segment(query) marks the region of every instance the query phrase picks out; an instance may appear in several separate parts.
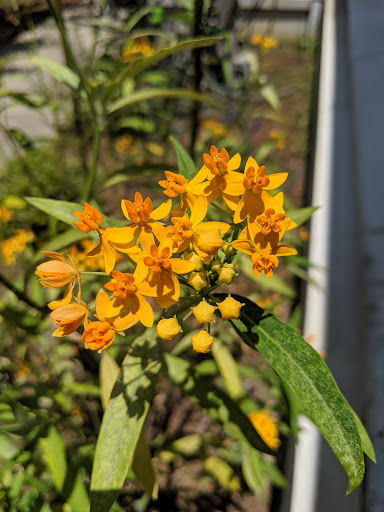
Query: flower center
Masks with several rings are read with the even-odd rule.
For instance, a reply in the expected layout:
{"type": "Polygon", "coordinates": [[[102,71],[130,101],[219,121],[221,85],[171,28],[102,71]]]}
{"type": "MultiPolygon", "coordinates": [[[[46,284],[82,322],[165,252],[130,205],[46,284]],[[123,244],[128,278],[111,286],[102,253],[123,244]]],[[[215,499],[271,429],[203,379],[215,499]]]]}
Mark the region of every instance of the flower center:
{"type": "Polygon", "coordinates": [[[257,222],[261,225],[262,229],[262,235],[268,235],[272,230],[276,233],[281,232],[282,228],[281,222],[285,220],[285,215],[281,213],[276,214],[274,208],[269,208],[265,210],[265,215],[260,215],[262,216],[257,217],[257,222]]]}
{"type": "Polygon", "coordinates": [[[279,262],[277,256],[271,253],[270,249],[267,248],[262,250],[261,254],[257,252],[252,254],[253,269],[256,276],[260,275],[263,270],[267,277],[271,278],[273,274],[273,269],[277,268],[279,262]]]}
{"type": "Polygon", "coordinates": [[[245,189],[250,190],[255,194],[260,194],[262,191],[262,189],[268,186],[270,182],[269,178],[265,176],[266,169],[265,166],[260,166],[257,170],[252,166],[247,169],[244,181],[244,185],[245,189]]]}

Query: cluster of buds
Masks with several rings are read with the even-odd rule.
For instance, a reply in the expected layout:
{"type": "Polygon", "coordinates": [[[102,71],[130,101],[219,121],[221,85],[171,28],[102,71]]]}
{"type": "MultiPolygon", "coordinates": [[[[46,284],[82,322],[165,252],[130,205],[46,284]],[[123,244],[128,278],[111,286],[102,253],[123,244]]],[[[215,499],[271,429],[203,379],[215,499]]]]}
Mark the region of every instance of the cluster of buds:
{"type": "Polygon", "coordinates": [[[296,254],[295,248],[280,242],[285,233],[296,226],[295,222],[285,216],[282,191],[273,196],[268,192],[274,190],[285,182],[288,173],[267,174],[264,166],[260,167],[251,156],[247,161],[243,173],[238,171],[241,161],[239,153],[231,158],[224,148],[219,152],[215,146],[211,146],[209,154],[203,154],[204,164],[192,179],[188,181],[183,175],[165,171],[165,179],[159,182],[167,199],[155,209],[150,197],[145,198],[137,191],[132,200],[122,199],[121,204],[122,211],[128,222],[126,227],[103,227],[103,215],[91,205],[84,203],[84,211],[74,213],[78,220],[73,224],[84,233],[97,232],[100,242],[86,254],[91,257],[98,256],[104,260],[105,276],[110,280],[103,285],[111,294],[102,289],[97,293],[94,311],[81,298],[81,273],[73,262],[54,252],[44,252],[51,260],[38,266],[36,272],[43,286],[56,288],[66,286],[65,297],[50,304],[52,318],[59,325],[54,334],[60,336],[71,334],[84,322],[83,340],[87,348],[102,351],[110,346],[117,332],[121,334],[138,322],[150,328],[154,322],[153,306],[155,302],[165,310],[181,301],[185,308],[178,306],[178,315],[158,321],[157,332],[160,338],[171,341],[182,331],[180,315],[188,317],[192,312],[197,324],[207,324],[205,328],[192,337],[192,346],[197,352],[208,353],[215,338],[211,334],[211,326],[216,312],[224,321],[238,318],[243,304],[229,296],[219,303],[213,291],[222,284],[230,285],[237,275],[235,258],[239,251],[250,256],[254,274],[257,278],[262,272],[270,279],[279,263],[279,257],[296,254]],[[114,268],[124,253],[132,263],[132,270],[124,273],[114,268]],[[221,212],[227,222],[206,219],[210,206],[221,212]],[[176,207],[171,202],[180,197],[176,207]],[[73,294],[76,284],[79,292],[73,294]]]}

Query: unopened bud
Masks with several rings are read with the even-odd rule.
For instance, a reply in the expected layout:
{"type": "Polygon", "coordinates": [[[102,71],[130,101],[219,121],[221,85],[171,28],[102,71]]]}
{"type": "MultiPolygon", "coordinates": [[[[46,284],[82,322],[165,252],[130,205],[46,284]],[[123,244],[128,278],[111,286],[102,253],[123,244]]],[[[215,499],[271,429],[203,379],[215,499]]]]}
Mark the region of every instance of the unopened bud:
{"type": "Polygon", "coordinates": [[[233,319],[238,319],[240,312],[241,307],[245,305],[236,300],[229,295],[226,299],[220,303],[218,303],[218,307],[224,320],[233,319]]]}
{"type": "Polygon", "coordinates": [[[205,287],[209,286],[208,285],[204,272],[192,272],[188,280],[188,284],[189,284],[198,292],[205,287]]]}
{"type": "Polygon", "coordinates": [[[217,258],[212,261],[210,267],[211,265],[211,270],[218,272],[222,265],[221,261],[217,258]]]}
{"type": "Polygon", "coordinates": [[[192,252],[183,258],[195,264],[196,265],[195,270],[199,272],[200,271],[202,270],[203,266],[203,262],[199,255],[194,252],[192,252]]]}
{"type": "Polygon", "coordinates": [[[236,275],[236,273],[234,269],[234,265],[230,264],[224,264],[224,266],[219,269],[218,272],[219,276],[217,281],[220,283],[225,283],[229,285],[231,284],[233,279],[236,275]]]}
{"type": "Polygon", "coordinates": [[[218,230],[213,230],[209,231],[202,231],[200,232],[197,240],[197,244],[200,250],[207,254],[212,255],[217,254],[218,250],[223,246],[224,242],[222,239],[218,230]]]}
{"type": "Polygon", "coordinates": [[[214,313],[217,308],[207,303],[205,299],[203,299],[198,305],[193,308],[192,309],[197,322],[202,323],[210,322],[213,320],[214,314],[214,313]]]}
{"type": "Polygon", "coordinates": [[[167,341],[174,341],[174,340],[178,333],[182,331],[181,327],[175,315],[174,317],[167,319],[161,319],[157,326],[157,333],[160,338],[167,341]]]}
{"type": "Polygon", "coordinates": [[[208,353],[210,350],[211,345],[212,345],[215,340],[216,339],[212,336],[204,329],[192,337],[192,345],[194,350],[199,353],[208,353]]]}

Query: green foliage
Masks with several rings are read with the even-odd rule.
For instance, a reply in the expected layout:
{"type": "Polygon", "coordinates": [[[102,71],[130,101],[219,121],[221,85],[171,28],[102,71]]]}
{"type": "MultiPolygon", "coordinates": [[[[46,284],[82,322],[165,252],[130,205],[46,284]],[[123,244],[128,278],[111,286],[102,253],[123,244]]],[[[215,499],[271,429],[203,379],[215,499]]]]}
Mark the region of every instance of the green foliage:
{"type": "Polygon", "coordinates": [[[173,146],[175,150],[177,155],[178,167],[178,173],[182,175],[189,180],[193,178],[197,174],[197,169],[191,158],[187,152],[177,140],[171,135],[170,139],[173,146]]]}
{"type": "Polygon", "coordinates": [[[360,437],[353,411],[341,393],[325,363],[316,351],[291,327],[243,297],[238,298],[246,304],[242,308],[239,320],[232,321],[236,330],[244,341],[250,346],[258,350],[275,370],[293,390],[299,398],[305,414],[319,427],[330,446],[348,474],[350,482],[348,492],[352,491],[360,484],[364,474],[364,460],[360,437]]]}

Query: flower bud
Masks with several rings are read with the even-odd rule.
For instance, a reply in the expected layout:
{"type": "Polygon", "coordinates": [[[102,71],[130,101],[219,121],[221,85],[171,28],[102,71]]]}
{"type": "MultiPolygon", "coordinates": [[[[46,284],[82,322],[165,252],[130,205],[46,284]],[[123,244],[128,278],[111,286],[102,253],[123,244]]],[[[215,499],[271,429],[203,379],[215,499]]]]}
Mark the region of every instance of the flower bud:
{"type": "Polygon", "coordinates": [[[208,353],[210,350],[210,348],[213,343],[215,339],[213,336],[212,336],[204,329],[192,337],[192,345],[194,350],[199,353],[208,353]]]}
{"type": "Polygon", "coordinates": [[[189,284],[198,292],[203,288],[207,286],[209,286],[208,285],[204,272],[192,272],[188,280],[188,284],[189,284]]]}
{"type": "Polygon", "coordinates": [[[219,269],[218,268],[218,272],[219,276],[217,281],[220,283],[225,283],[229,285],[231,284],[234,277],[235,277],[236,273],[234,269],[234,265],[230,264],[224,264],[224,266],[219,269]]]}
{"type": "Polygon", "coordinates": [[[160,338],[167,341],[174,341],[174,340],[178,333],[182,331],[181,327],[175,315],[174,317],[167,319],[162,319],[158,322],[157,327],[157,333],[160,338]]]}
{"type": "Polygon", "coordinates": [[[197,241],[197,244],[200,250],[209,255],[217,254],[218,250],[223,246],[224,242],[222,239],[218,230],[213,230],[209,231],[200,231],[197,241]]]}
{"type": "Polygon", "coordinates": [[[230,243],[226,242],[224,242],[224,244],[222,248],[222,250],[227,257],[231,257],[236,255],[237,251],[236,250],[230,243]]]}
{"type": "Polygon", "coordinates": [[[192,252],[183,258],[195,264],[196,265],[195,270],[199,272],[200,271],[202,270],[203,266],[203,262],[199,255],[194,252],[192,252]]]}
{"type": "Polygon", "coordinates": [[[205,299],[203,299],[198,305],[193,308],[192,309],[194,315],[198,323],[204,323],[213,321],[214,313],[217,308],[207,303],[205,299]]]}
{"type": "Polygon", "coordinates": [[[239,316],[241,308],[244,304],[234,299],[229,295],[225,300],[218,304],[218,307],[224,320],[233,319],[237,319],[239,316]]]}
{"type": "Polygon", "coordinates": [[[222,265],[221,261],[217,258],[212,261],[210,266],[211,268],[211,270],[218,272],[222,265]]]}

